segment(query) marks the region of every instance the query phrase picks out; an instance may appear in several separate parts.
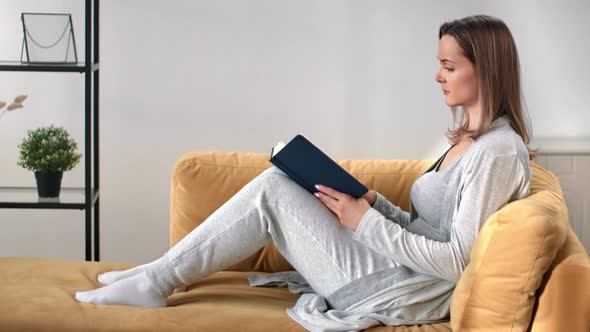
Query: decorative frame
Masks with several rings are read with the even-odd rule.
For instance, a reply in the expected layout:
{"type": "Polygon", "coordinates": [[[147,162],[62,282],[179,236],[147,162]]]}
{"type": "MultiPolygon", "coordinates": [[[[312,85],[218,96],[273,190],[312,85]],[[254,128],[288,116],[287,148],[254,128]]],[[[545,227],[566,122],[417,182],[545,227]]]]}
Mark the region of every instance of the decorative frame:
{"type": "Polygon", "coordinates": [[[78,60],[76,48],[71,14],[67,13],[21,13],[21,19],[23,31],[23,40],[21,50],[21,63],[34,64],[77,64],[78,60]]]}

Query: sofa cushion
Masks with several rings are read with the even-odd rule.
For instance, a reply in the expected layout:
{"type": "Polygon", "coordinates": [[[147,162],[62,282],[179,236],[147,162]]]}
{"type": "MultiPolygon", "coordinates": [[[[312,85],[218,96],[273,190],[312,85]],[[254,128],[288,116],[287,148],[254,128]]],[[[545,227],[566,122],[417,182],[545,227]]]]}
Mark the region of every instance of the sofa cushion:
{"type": "MultiPolygon", "coordinates": [[[[234,272],[224,271],[216,273],[191,285],[186,292],[176,293],[168,298],[168,307],[148,309],[122,305],[98,305],[77,302],[74,297],[76,291],[90,290],[103,286],[96,281],[97,273],[132,268],[133,264],[76,261],[59,259],[1,257],[0,265],[0,331],[17,331],[21,332],[36,331],[110,331],[166,331],[170,332],[183,331],[277,331],[277,326],[282,331],[307,331],[287,315],[286,310],[294,305],[300,295],[290,293],[287,288],[249,287],[246,272],[234,272]]],[[[383,326],[371,328],[366,331],[399,332],[450,332],[450,322],[430,325],[399,327],[383,326]]]]}
{"type": "Polygon", "coordinates": [[[292,331],[306,331],[286,315],[284,308],[294,304],[299,296],[281,288],[255,288],[248,285],[245,272],[219,272],[194,284],[186,292],[174,294],[168,298],[168,307],[148,309],[122,305],[98,305],[77,302],[74,297],[76,291],[93,289],[103,286],[96,281],[97,274],[106,271],[128,269],[135,265],[129,264],[34,258],[0,258],[0,331],[195,331],[220,330],[238,326],[245,331],[276,331],[276,326],[283,326],[292,331]]]}
{"type": "MultiPolygon", "coordinates": [[[[176,162],[171,181],[170,222],[170,246],[173,246],[199,225],[209,216],[256,176],[272,165],[268,160],[268,155],[257,153],[208,151],[209,152],[193,152],[186,154],[176,162]]],[[[232,265],[223,270],[230,271],[259,271],[268,272],[294,270],[292,266],[285,260],[275,247],[273,243],[269,243],[252,256],[236,264],[232,265]]]]}
{"type": "Polygon", "coordinates": [[[471,251],[470,261],[454,291],[451,312],[453,330],[464,330],[477,331],[478,327],[485,327],[491,331],[508,330],[524,331],[528,328],[536,299],[535,294],[540,285],[544,275],[551,265],[558,251],[564,243],[567,233],[567,209],[558,182],[552,174],[531,162],[534,174],[530,194],[526,198],[509,203],[499,210],[488,219],[480,231],[471,251]]]}
{"type": "Polygon", "coordinates": [[[534,332],[557,331],[590,331],[590,257],[570,226],[564,245],[560,249],[549,270],[545,275],[537,293],[538,300],[533,311],[533,322],[527,331],[534,332]]]}

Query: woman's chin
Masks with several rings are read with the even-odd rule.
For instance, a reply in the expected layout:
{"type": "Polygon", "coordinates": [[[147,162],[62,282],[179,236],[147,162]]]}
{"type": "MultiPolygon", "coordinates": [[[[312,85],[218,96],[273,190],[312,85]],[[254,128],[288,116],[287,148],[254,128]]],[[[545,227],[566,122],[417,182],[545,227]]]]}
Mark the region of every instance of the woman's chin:
{"type": "Polygon", "coordinates": [[[454,102],[447,99],[446,98],[445,102],[447,105],[447,106],[451,107],[455,107],[459,106],[458,104],[454,102]]]}

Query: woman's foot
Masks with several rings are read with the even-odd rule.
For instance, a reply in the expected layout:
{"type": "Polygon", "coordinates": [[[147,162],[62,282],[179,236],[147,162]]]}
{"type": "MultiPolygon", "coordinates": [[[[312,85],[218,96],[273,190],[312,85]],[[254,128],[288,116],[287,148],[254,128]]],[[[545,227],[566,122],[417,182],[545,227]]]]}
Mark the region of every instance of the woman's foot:
{"type": "Polygon", "coordinates": [[[167,303],[166,298],[157,292],[145,271],[130,277],[122,279],[111,284],[95,290],[80,292],[76,292],[75,298],[80,302],[84,302],[96,304],[118,304],[135,306],[147,308],[166,307],[167,303]]]}
{"type": "Polygon", "coordinates": [[[100,283],[105,285],[109,285],[117,281],[131,277],[145,271],[150,267],[158,263],[159,259],[158,260],[132,268],[127,270],[121,271],[116,271],[106,272],[98,275],[97,279],[100,283]]]}
{"type": "MultiPolygon", "coordinates": [[[[98,275],[97,279],[100,283],[105,285],[109,285],[117,281],[131,277],[145,271],[150,267],[158,263],[159,259],[158,260],[132,268],[127,270],[121,271],[116,271],[106,272],[98,275]]],[[[186,291],[186,286],[182,286],[175,289],[174,293],[182,292],[186,291]]]]}

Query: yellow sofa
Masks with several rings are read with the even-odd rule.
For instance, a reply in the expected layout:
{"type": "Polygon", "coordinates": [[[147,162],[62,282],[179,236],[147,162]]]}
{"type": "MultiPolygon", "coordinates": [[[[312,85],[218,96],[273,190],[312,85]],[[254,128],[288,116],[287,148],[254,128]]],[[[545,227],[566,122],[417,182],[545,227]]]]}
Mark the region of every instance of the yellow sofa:
{"type": "MultiPolygon", "coordinates": [[[[453,296],[450,322],[415,326],[379,326],[366,330],[404,332],[437,331],[587,331],[590,324],[590,262],[588,255],[568,223],[567,210],[559,183],[553,174],[531,161],[534,173],[529,197],[506,205],[489,218],[480,232],[471,252],[471,260],[457,286],[453,296]]],[[[246,274],[292,270],[291,265],[282,257],[271,243],[249,258],[190,286],[186,292],[172,294],[166,308],[148,309],[120,305],[102,306],[76,302],[74,292],[100,287],[95,277],[101,272],[131,268],[134,264],[19,257],[0,257],[0,331],[306,331],[287,316],[285,309],[293,306],[300,295],[290,293],[287,288],[249,287],[246,274]]],[[[174,245],[253,178],[270,166],[268,154],[240,152],[207,151],[188,153],[177,162],[171,180],[171,195],[170,244],[174,245]]],[[[378,191],[404,210],[408,211],[410,187],[415,178],[429,167],[435,160],[341,160],[337,162],[369,187],[378,191]]]]}

